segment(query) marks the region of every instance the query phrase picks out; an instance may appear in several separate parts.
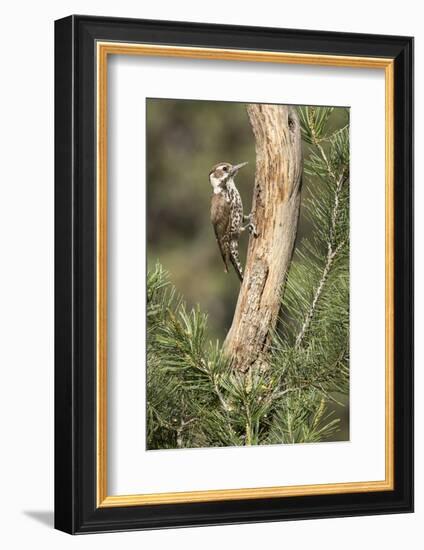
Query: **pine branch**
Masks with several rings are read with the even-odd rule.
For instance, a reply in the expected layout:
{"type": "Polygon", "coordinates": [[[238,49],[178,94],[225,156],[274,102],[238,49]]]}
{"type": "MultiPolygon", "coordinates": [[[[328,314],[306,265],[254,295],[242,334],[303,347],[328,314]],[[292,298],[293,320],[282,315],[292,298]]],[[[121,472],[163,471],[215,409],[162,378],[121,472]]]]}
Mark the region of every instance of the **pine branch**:
{"type": "Polygon", "coordinates": [[[321,296],[334,260],[345,244],[345,239],[336,245],[335,236],[340,206],[340,198],[343,186],[347,179],[345,167],[341,166],[339,174],[336,171],[328,158],[320,141],[335,141],[341,133],[340,131],[334,134],[330,137],[322,136],[323,128],[321,127],[319,140],[317,134],[314,128],[314,117],[309,115],[307,119],[310,126],[310,132],[311,138],[310,142],[316,146],[326,167],[327,173],[335,185],[333,203],[333,207],[331,212],[329,234],[327,240],[327,253],[322,273],[315,290],[313,298],[295,342],[297,348],[301,346],[307,332],[314,316],[318,302],[321,296]]]}

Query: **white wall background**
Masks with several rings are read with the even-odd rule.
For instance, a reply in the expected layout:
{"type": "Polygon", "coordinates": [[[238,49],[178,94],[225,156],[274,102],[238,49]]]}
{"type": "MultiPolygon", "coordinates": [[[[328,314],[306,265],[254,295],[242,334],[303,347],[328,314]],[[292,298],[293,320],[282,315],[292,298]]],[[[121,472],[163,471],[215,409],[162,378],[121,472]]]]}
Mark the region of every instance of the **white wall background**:
{"type": "MultiPolygon", "coordinates": [[[[259,3],[186,0],[136,3],[129,0],[42,1],[34,2],[17,1],[3,5],[1,30],[0,171],[0,365],[2,377],[0,385],[1,450],[0,455],[0,542],[4,548],[103,548],[190,548],[241,547],[248,549],[265,544],[274,547],[320,550],[370,548],[377,545],[388,550],[403,547],[414,550],[422,547],[424,514],[423,460],[424,456],[424,407],[420,389],[424,383],[423,362],[424,296],[421,284],[416,287],[416,396],[416,514],[404,515],[295,522],[72,537],[52,530],[53,482],[53,25],[53,20],[72,13],[240,24],[360,32],[415,35],[416,39],[416,157],[424,149],[423,122],[424,72],[424,30],[419,2],[404,0],[400,10],[398,1],[388,0],[378,3],[362,0],[343,4],[338,1],[327,0],[286,3],[264,0],[259,3]]],[[[416,216],[416,281],[424,280],[424,261],[422,241],[424,230],[424,216],[416,216]]],[[[418,161],[416,173],[416,201],[418,214],[424,198],[421,182],[424,175],[422,165],[418,161]]]]}

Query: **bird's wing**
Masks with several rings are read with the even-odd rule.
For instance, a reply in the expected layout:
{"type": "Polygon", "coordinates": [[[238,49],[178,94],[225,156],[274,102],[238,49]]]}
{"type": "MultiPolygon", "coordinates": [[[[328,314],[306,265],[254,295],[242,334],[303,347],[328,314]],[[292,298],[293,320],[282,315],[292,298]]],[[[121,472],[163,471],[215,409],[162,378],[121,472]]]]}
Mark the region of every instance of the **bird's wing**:
{"type": "Polygon", "coordinates": [[[215,234],[222,258],[225,265],[225,270],[228,271],[227,259],[229,254],[229,229],[231,210],[230,204],[227,202],[223,193],[212,194],[211,205],[211,221],[214,228],[215,234]]]}

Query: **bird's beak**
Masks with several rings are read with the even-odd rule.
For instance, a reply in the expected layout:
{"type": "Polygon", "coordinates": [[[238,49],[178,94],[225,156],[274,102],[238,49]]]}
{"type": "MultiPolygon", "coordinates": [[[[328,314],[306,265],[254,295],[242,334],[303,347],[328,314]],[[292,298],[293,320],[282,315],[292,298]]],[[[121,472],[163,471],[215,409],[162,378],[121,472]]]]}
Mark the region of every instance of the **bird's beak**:
{"type": "Polygon", "coordinates": [[[242,163],[241,163],[232,167],[231,172],[231,174],[232,176],[236,174],[240,168],[241,168],[248,164],[248,162],[244,162],[242,163]]]}

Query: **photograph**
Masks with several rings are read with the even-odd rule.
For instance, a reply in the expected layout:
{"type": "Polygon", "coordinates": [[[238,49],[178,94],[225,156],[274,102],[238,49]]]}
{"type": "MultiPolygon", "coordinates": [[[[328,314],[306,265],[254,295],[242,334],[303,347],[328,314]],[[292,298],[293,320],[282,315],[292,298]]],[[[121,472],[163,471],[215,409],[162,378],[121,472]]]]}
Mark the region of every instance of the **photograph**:
{"type": "Polygon", "coordinates": [[[249,103],[187,99],[146,98],[146,108],[147,362],[146,371],[146,435],[146,450],[252,446],[349,441],[349,184],[349,107],[249,103]]]}

